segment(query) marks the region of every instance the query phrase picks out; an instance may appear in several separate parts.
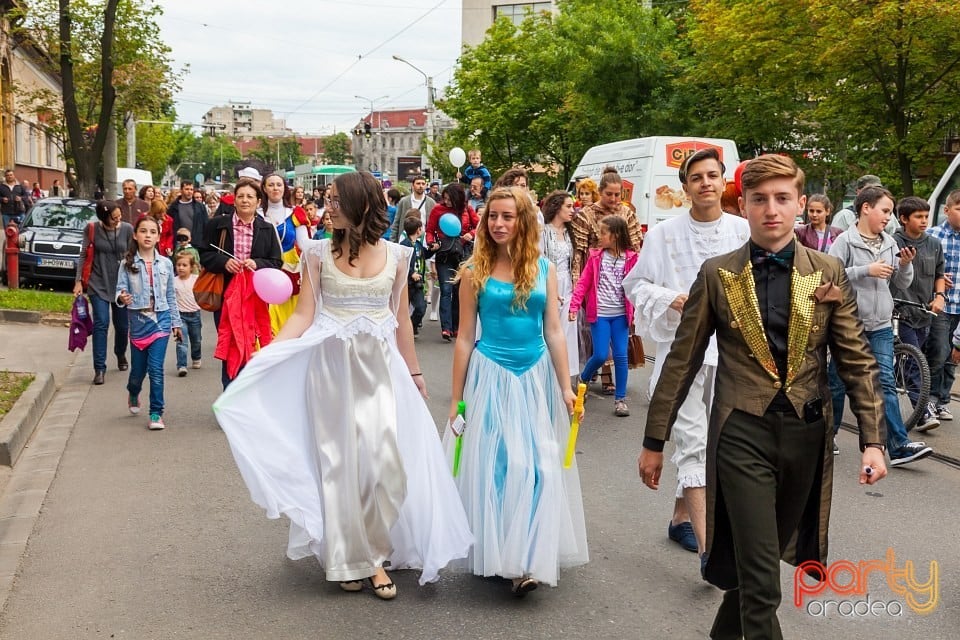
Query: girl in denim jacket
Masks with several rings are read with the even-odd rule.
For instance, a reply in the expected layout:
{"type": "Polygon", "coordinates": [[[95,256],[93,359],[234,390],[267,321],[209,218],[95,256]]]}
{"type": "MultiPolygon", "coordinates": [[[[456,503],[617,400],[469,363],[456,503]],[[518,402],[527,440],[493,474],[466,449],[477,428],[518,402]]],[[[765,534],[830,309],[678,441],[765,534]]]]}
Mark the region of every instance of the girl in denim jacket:
{"type": "Polygon", "coordinates": [[[149,430],[159,430],[165,427],[162,417],[164,407],[163,394],[164,359],[170,334],[182,341],[181,320],[175,298],[173,265],[167,257],[161,256],[157,250],[160,229],[156,219],[142,216],[135,224],[133,240],[120,267],[116,292],[117,305],[127,307],[130,331],[131,351],[131,368],[128,383],[128,409],[134,416],[140,413],[139,396],[144,378],[148,373],[150,378],[150,415],[149,430]]]}

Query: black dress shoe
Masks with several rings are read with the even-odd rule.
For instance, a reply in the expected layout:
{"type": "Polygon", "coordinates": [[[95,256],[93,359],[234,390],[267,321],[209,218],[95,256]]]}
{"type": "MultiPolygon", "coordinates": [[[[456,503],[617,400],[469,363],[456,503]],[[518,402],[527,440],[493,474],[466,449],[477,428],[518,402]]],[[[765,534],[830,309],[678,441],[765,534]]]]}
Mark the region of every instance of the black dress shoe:
{"type": "Polygon", "coordinates": [[[102,371],[96,371],[95,376],[93,380],[93,385],[103,385],[105,380],[105,373],[102,371]]]}
{"type": "Polygon", "coordinates": [[[118,370],[122,371],[126,371],[128,368],[128,362],[125,356],[118,356],[118,370]]]}

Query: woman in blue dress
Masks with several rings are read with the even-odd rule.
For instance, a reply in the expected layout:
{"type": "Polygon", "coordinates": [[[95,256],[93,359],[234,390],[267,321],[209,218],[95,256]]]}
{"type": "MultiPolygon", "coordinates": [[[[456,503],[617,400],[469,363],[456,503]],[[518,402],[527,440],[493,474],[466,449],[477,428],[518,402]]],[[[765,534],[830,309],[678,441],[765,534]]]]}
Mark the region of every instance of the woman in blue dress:
{"type": "MultiPolygon", "coordinates": [[[[535,208],[522,190],[508,187],[492,190],[483,219],[478,227],[474,253],[460,271],[460,330],[454,353],[451,422],[456,416],[458,402],[465,401],[466,409],[458,487],[476,542],[467,562],[475,575],[511,578],[513,592],[521,597],[542,583],[556,586],[560,568],[584,564],[589,560],[577,466],[561,468],[576,394],[571,390],[565,339],[557,307],[558,285],[554,267],[539,254],[539,232],[535,208]],[[476,341],[477,319],[483,326],[482,336],[476,341]]],[[[455,435],[448,429],[444,437],[449,458],[455,447],[455,435]]]]}

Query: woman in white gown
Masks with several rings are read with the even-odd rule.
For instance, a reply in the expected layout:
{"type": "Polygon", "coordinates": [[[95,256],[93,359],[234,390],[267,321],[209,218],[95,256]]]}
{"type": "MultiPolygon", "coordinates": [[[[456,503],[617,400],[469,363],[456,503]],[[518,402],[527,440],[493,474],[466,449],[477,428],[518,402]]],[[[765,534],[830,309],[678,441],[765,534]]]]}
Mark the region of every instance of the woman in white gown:
{"type": "Polygon", "coordinates": [[[291,522],[287,554],[292,560],[314,555],[325,569],[328,580],[339,581],[345,591],[360,591],[366,577],[378,598],[391,599],[397,590],[383,569],[421,568],[420,584],[436,580],[439,571],[453,559],[466,557],[473,539],[433,421],[424,401],[426,388],[415,353],[406,292],[410,248],[379,240],[386,226],[386,206],[379,183],[367,171],[342,175],[333,184],[330,209],[334,238],[310,242],[304,251],[303,291],[295,311],[275,339],[252,360],[214,405],[214,412],[228,438],[237,464],[254,500],[273,519],[285,514],[291,522]]]}

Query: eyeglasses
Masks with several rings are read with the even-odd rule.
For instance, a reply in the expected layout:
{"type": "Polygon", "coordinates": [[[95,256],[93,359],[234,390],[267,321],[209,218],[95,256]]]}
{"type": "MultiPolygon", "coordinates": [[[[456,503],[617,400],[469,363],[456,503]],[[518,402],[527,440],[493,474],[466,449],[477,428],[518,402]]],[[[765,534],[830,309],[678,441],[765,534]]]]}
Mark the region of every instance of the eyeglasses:
{"type": "Polygon", "coordinates": [[[186,242],[190,241],[191,237],[184,235],[176,235],[175,237],[177,242],[186,242]]]}
{"type": "Polygon", "coordinates": [[[330,206],[335,209],[339,209],[340,207],[340,202],[339,198],[333,198],[329,200],[329,206],[330,206]]]}

